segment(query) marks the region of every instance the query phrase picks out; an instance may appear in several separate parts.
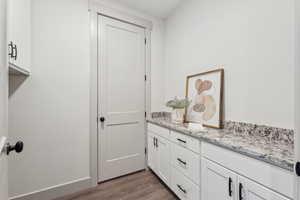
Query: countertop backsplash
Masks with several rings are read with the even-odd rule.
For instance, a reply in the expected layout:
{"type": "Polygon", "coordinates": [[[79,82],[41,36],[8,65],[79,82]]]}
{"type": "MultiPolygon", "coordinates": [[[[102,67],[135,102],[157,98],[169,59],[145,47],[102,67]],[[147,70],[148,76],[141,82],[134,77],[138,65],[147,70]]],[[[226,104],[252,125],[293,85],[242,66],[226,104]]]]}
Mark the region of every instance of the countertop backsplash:
{"type": "Polygon", "coordinates": [[[294,144],[294,131],[290,129],[286,129],[273,127],[264,125],[259,125],[250,123],[238,122],[231,121],[227,121],[225,122],[224,123],[224,129],[225,129],[239,135],[242,134],[242,135],[255,136],[266,138],[270,140],[271,141],[285,144],[293,146],[294,144]]]}

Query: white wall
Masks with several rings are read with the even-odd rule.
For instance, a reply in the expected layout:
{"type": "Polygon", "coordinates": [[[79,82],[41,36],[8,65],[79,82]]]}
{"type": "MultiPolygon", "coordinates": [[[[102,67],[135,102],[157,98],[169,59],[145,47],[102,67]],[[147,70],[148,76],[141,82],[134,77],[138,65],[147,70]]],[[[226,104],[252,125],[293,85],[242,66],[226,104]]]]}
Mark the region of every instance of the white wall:
{"type": "MultiPolygon", "coordinates": [[[[32,0],[32,14],[33,22],[32,35],[32,75],[26,80],[21,85],[9,99],[9,129],[10,141],[15,142],[19,140],[23,140],[25,145],[24,152],[20,155],[11,154],[9,165],[9,196],[14,196],[28,193],[76,180],[89,177],[89,27],[88,0],[32,0]]],[[[20,79],[11,82],[14,88],[20,79]]]]}
{"type": "Polygon", "coordinates": [[[97,0],[106,6],[119,10],[132,15],[152,21],[153,25],[153,29],[151,33],[151,80],[151,112],[160,111],[164,108],[164,72],[164,43],[164,37],[165,33],[164,31],[165,25],[163,20],[149,15],[130,8],[122,5],[118,4],[111,0],[97,0]]]}
{"type": "MultiPolygon", "coordinates": [[[[10,159],[9,183],[10,189],[9,193],[11,197],[25,194],[84,178],[89,176],[89,40],[88,0],[33,0],[32,59],[32,76],[25,80],[21,78],[16,78],[10,81],[10,88],[17,90],[10,96],[9,105],[9,134],[12,141],[23,140],[25,145],[24,152],[20,155],[12,155],[10,159]]],[[[106,2],[110,6],[147,19],[153,21],[154,25],[152,35],[152,111],[159,111],[163,108],[162,103],[164,99],[163,81],[164,77],[162,71],[164,63],[164,21],[144,14],[123,6],[116,5],[106,2]]]]}
{"type": "MultiPolygon", "coordinates": [[[[5,0],[0,0],[0,138],[3,136],[7,137],[7,91],[8,87],[7,72],[7,63],[6,56],[7,58],[6,49],[7,45],[6,38],[6,5],[7,1],[5,0]]],[[[1,200],[5,200],[8,198],[7,171],[7,159],[6,155],[0,155],[0,198],[1,200]]]]}
{"type": "Polygon", "coordinates": [[[186,75],[198,73],[217,68],[225,68],[225,116],[226,120],[242,121],[276,126],[286,128],[294,128],[294,47],[294,0],[277,1],[269,0],[185,0],[174,13],[166,22],[166,87],[166,100],[178,96],[184,96],[186,75]]]}

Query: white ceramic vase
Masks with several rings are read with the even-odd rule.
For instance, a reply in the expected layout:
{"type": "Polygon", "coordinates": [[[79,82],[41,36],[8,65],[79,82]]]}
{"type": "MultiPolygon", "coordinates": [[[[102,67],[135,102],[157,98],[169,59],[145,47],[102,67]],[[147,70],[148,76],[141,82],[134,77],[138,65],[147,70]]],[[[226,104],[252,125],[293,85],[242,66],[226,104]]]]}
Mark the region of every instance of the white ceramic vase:
{"type": "Polygon", "coordinates": [[[172,116],[171,114],[172,120],[175,124],[176,123],[183,123],[184,121],[184,119],[185,109],[173,109],[172,112],[172,116]]]}

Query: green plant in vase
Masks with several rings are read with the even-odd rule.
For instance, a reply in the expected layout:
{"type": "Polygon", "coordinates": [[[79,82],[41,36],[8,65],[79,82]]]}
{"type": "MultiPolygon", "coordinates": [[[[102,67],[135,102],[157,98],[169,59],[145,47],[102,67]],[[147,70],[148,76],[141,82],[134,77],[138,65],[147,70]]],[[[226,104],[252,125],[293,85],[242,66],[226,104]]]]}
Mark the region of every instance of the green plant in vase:
{"type": "Polygon", "coordinates": [[[182,99],[178,99],[176,96],[174,99],[167,102],[166,105],[167,107],[172,108],[172,121],[174,121],[176,123],[183,123],[184,119],[184,117],[185,109],[190,105],[191,101],[190,101],[186,98],[182,99]]]}

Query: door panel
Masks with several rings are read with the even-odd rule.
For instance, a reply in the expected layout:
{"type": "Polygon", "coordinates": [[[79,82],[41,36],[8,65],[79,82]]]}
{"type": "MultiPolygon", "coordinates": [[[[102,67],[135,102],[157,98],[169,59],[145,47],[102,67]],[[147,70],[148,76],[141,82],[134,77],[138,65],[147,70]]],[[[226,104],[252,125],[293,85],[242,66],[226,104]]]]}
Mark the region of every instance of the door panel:
{"type": "Polygon", "coordinates": [[[145,145],[145,83],[144,79],[145,71],[145,47],[144,40],[146,31],[142,28],[103,16],[98,16],[99,28],[98,34],[99,42],[99,52],[98,56],[99,60],[99,116],[104,117],[105,121],[99,123],[99,154],[99,181],[103,181],[130,173],[140,170],[145,168],[145,155],[144,151],[145,145]]]}
{"type": "Polygon", "coordinates": [[[235,186],[237,182],[237,175],[230,171],[217,164],[214,163],[206,159],[202,159],[202,174],[201,179],[202,185],[201,183],[202,189],[201,188],[202,194],[202,199],[205,200],[233,200],[236,198],[234,198],[236,194],[236,190],[235,186]]]}
{"type": "Polygon", "coordinates": [[[167,140],[163,138],[159,137],[158,139],[157,146],[158,144],[157,150],[158,148],[158,155],[157,153],[158,159],[158,174],[161,179],[168,185],[170,184],[171,168],[171,163],[170,159],[171,155],[171,151],[170,142],[167,140]]]}
{"type": "Polygon", "coordinates": [[[157,172],[157,148],[155,146],[155,139],[157,139],[153,135],[148,133],[148,140],[147,138],[148,144],[148,165],[156,174],[157,172]]]}

